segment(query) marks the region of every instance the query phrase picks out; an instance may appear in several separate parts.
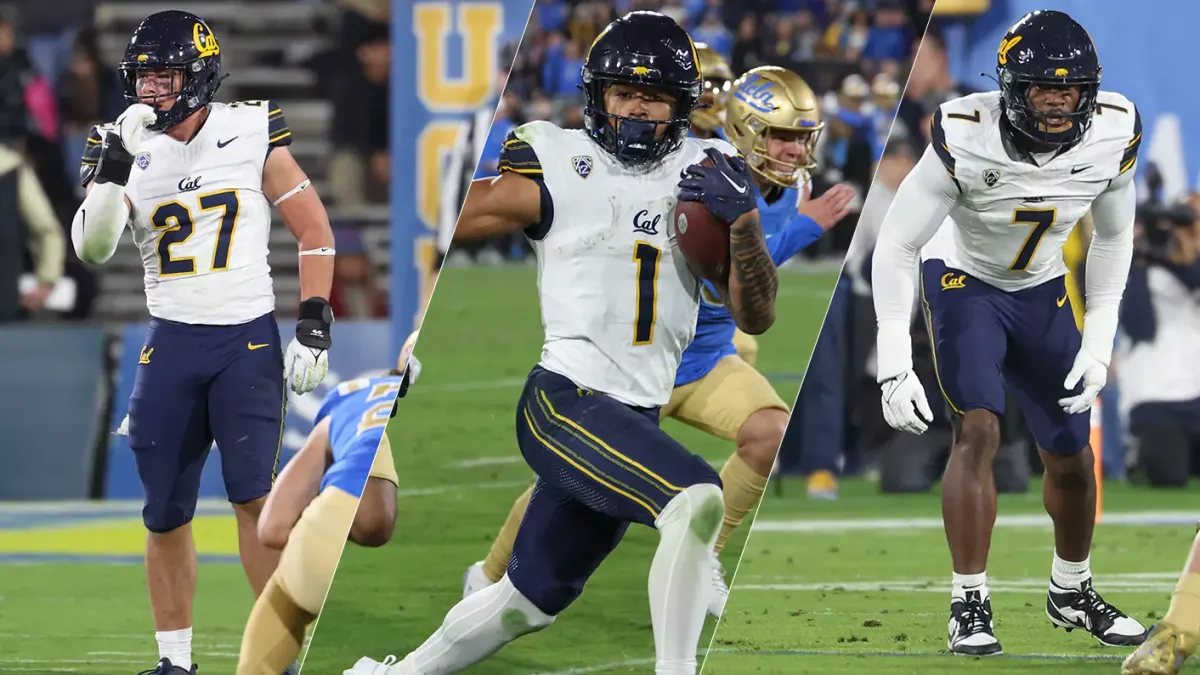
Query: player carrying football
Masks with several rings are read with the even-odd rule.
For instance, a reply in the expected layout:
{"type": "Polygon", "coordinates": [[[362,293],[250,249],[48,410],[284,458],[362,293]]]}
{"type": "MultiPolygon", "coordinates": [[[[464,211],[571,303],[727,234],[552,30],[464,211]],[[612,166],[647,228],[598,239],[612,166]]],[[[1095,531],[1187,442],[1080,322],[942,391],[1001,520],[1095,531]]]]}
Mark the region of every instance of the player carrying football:
{"type": "Polygon", "coordinates": [[[333,238],[323,205],[288,149],[292,137],[279,106],[265,100],[224,105],[212,102],[221,82],[220,45],[205,21],[190,13],[169,10],[148,16],[136,29],[118,68],[130,106],[116,122],[92,129],[82,160],[81,181],[88,192],[71,225],[74,248],[82,261],[99,265],[110,259],[127,224],[144,262],[146,299],[151,318],[129,404],[128,433],[145,494],[144,523],[148,530],[146,568],[161,660],[152,674],[192,673],[192,610],[197,564],[191,529],[203,465],[214,439],[221,453],[225,487],[236,516],[243,567],[257,596],[276,568],[278,553],[259,542],[255,525],[277,470],[286,400],[285,380],[297,394],[313,390],[326,375],[332,316],[327,300],[333,271],[333,238]],[[296,336],[284,352],[274,317],[275,300],[267,257],[272,205],[277,207],[300,246],[301,298],[296,336]]]}
{"type": "Polygon", "coordinates": [[[586,131],[567,131],[543,121],[521,126],[505,141],[498,178],[472,183],[455,236],[470,239],[523,230],[533,244],[539,263],[539,293],[545,337],[541,361],[530,373],[516,411],[517,442],[538,479],[515,542],[508,573],[497,583],[460,601],[430,639],[395,665],[362,658],[348,673],[369,675],[460,671],[498,651],[507,642],[550,625],[579,595],[588,578],[615,547],[632,521],[658,529],[661,540],[650,569],[649,596],[659,673],[695,673],[696,653],[708,602],[710,559],[722,514],[720,479],[714,469],[658,428],[659,408],[668,402],[681,354],[694,335],[701,286],[669,228],[677,199],[699,201],[717,219],[730,224],[731,273],[716,284],[737,324],[749,333],[763,333],[772,324],[778,279],[760,227],[749,170],[727,142],[687,138],[688,118],[700,95],[702,82],[690,37],[671,18],[652,12],[632,12],[609,25],[593,45],[583,67],[586,131]],[[710,157],[713,167],[698,165],[710,157]]]}
{"type": "Polygon", "coordinates": [[[300,654],[307,628],[319,613],[332,582],[345,540],[367,547],[379,547],[390,541],[396,521],[396,489],[398,482],[386,426],[409,387],[419,378],[421,364],[411,354],[415,333],[407,341],[395,368],[382,377],[366,377],[343,382],[323,400],[306,444],[282,472],[263,509],[257,532],[264,544],[282,552],[279,565],[254,606],[244,632],[237,675],[277,675],[300,654]]]}
{"type": "Polygon", "coordinates": [[[985,571],[997,506],[992,470],[1007,387],[1020,404],[1044,464],[1043,500],[1054,525],[1054,554],[1046,610],[1052,625],[1087,631],[1105,645],[1134,645],[1144,640],[1144,627],[1104,600],[1093,588],[1089,560],[1095,520],[1095,489],[1088,412],[1106,381],[1120,303],[1130,265],[1136,199],[1133,178],[1142,128],[1137,108],[1124,96],[1099,90],[1101,69],[1091,38],[1081,25],[1062,12],[1037,10],[1011,26],[998,49],[999,90],[949,101],[938,108],[932,119],[932,143],[900,188],[882,226],[873,261],[874,300],[878,321],[878,371],[884,416],[895,429],[922,434],[932,417],[923,388],[913,371],[909,331],[918,253],[923,305],[933,340],[937,379],[953,421],[954,443],[944,476],[943,517],[954,568],[948,645],[952,653],[971,655],[999,654],[1002,647],[995,636],[985,571]],[[1081,337],[1068,304],[1062,246],[1076,223],[1090,208],[1095,232],[1087,255],[1086,310],[1081,337]]]}
{"type": "MultiPolygon", "coordinates": [[[[743,358],[735,344],[736,323],[710,282],[704,282],[694,339],[683,352],[669,402],[661,409],[661,417],[671,417],[723,439],[736,442],[736,450],[721,469],[725,520],[715,544],[715,553],[720,554],[730,533],[755,509],[764,491],[788,422],[788,407],[765,377],[743,358]]],[[[849,187],[837,186],[815,201],[804,199],[810,187],[808,173],[817,166],[813,150],[822,127],[816,96],[799,75],[779,67],[765,66],[749,71],[731,85],[724,133],[747,160],[757,191],[757,205],[769,251],[777,266],[819,238],[847,213],[854,193],[849,187]]],[[[506,570],[518,528],[533,488],[517,499],[486,559],[470,567],[464,577],[465,596],[499,581],[506,570]]],[[[713,555],[710,615],[721,616],[728,592],[718,555],[713,555]]]]}

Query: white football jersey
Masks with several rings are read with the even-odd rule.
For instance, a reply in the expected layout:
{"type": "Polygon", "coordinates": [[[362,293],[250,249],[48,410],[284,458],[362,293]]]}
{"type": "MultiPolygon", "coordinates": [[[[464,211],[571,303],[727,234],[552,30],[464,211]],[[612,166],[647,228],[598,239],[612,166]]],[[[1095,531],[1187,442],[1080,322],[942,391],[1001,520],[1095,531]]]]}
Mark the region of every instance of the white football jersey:
{"type": "Polygon", "coordinates": [[[942,105],[934,115],[932,145],[961,191],[950,215],[921,252],[921,260],[938,259],[1004,291],[1014,291],[1032,287],[1067,273],[1062,249],[1076,223],[1088,212],[1094,199],[1106,189],[1114,178],[1133,169],[1141,137],[1141,123],[1134,104],[1120,94],[1099,91],[1093,122],[1080,141],[1065,152],[1035,157],[1037,164],[1019,157],[1003,140],[1000,125],[1000,93],[995,91],[958,98],[942,105]]]}
{"type": "Polygon", "coordinates": [[[625,168],[581,130],[565,130],[547,122],[533,122],[516,129],[506,142],[500,170],[541,176],[553,201],[553,219],[546,231],[527,230],[537,256],[539,292],[545,338],[540,365],[590,390],[601,392],[632,406],[653,407],[668,403],[681,356],[694,337],[701,285],[681,254],[671,227],[682,169],[705,159],[704,150],[712,146],[731,156],[737,151],[725,141],[690,139],[652,168],[636,172],[625,168]]]}
{"type": "MultiPolygon", "coordinates": [[[[150,133],[139,147],[125,193],[133,205],[129,226],[142,258],[147,306],[152,317],[189,324],[240,325],[274,311],[275,300],[267,255],[272,214],[270,204],[262,191],[263,169],[270,147],[290,144],[290,134],[279,108],[269,101],[250,101],[230,104],[210,103],[210,115],[190,142],[177,141],[162,133],[150,133]]],[[[100,135],[112,129],[112,125],[104,125],[92,131],[83,160],[81,179],[85,185],[91,180],[100,148],[100,135]]]]}

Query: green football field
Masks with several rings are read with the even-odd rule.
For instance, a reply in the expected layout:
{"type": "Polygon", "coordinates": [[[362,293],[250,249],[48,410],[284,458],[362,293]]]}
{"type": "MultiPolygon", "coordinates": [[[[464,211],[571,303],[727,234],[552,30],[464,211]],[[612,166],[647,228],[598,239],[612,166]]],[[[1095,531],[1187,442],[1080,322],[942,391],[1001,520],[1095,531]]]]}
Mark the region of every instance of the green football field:
{"type": "MultiPolygon", "coordinates": [[[[486,554],[512,503],[532,479],[514,442],[515,405],[526,375],[539,358],[542,338],[533,268],[457,268],[447,270],[438,285],[416,349],[425,369],[388,428],[400,477],[399,521],[393,542],[378,550],[347,547],[306,657],[304,673],[338,673],[366,654],[380,661],[387,654],[405,655],[438,628],[446,611],[460,599],[463,571],[486,554]]],[[[471,672],[501,674],[522,673],[645,672],[654,656],[646,589],[648,570],[658,536],[648,528],[634,527],[588,585],[584,595],[547,630],[520,639],[471,672]]],[[[759,365],[786,401],[793,401],[827,305],[836,274],[783,272],[776,325],[760,341],[759,365]]],[[[723,462],[733,450],[731,445],[668,420],[663,426],[694,451],[716,463],[723,462]]],[[[742,547],[742,537],[734,535],[723,558],[730,571],[742,547]]],[[[702,645],[706,643],[714,623],[710,619],[702,645]]]]}
{"type": "MultiPolygon", "coordinates": [[[[882,495],[869,483],[844,484],[840,502],[815,502],[805,499],[801,482],[787,481],[781,497],[770,494],[762,506],[735,581],[734,589],[702,673],[708,675],[775,673],[870,673],[936,675],[954,673],[1116,673],[1129,648],[1102,647],[1090,635],[1051,628],[1044,611],[1053,548],[1052,529],[1042,507],[1040,483],[1031,484],[1028,494],[1003,495],[987,573],[998,633],[1005,655],[976,659],[945,655],[949,604],[950,562],[941,525],[939,495],[882,495]]],[[[1165,611],[1200,515],[1192,492],[1151,490],[1111,484],[1106,486],[1104,518],[1096,531],[1091,562],[1098,592],[1147,626],[1165,611]]]]}
{"type": "MultiPolygon", "coordinates": [[[[153,668],[158,655],[143,568],[145,540],[140,502],[0,504],[0,673],[79,673],[89,675],[129,675],[153,668]]],[[[203,673],[232,673],[236,665],[243,627],[254,599],[237,558],[236,525],[228,503],[205,503],[198,508],[194,529],[200,560],[194,616],[194,658],[203,673]]]]}

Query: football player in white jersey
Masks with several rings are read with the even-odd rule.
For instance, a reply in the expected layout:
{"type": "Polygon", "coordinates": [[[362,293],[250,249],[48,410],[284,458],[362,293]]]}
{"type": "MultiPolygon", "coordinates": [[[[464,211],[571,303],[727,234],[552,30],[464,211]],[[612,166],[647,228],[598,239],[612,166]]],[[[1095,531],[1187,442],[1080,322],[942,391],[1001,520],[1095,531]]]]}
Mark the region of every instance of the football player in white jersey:
{"type": "Polygon", "coordinates": [[[1035,438],[1044,466],[1043,500],[1054,525],[1054,552],[1046,611],[1053,626],[1086,631],[1106,645],[1136,645],[1144,639],[1144,627],[1101,598],[1093,588],[1089,560],[1095,520],[1094,456],[1089,445],[1089,410],[1105,382],[1130,260],[1136,199],[1133,177],[1142,130],[1137,108],[1122,95],[1099,90],[1101,69],[1091,38],[1082,26],[1060,11],[1030,12],[1010,28],[998,50],[999,90],[948,101],[933,116],[931,145],[899,189],[882,225],[873,260],[874,299],[878,322],[878,371],[884,416],[895,429],[921,434],[933,418],[924,389],[913,372],[910,333],[919,255],[922,304],[933,340],[937,382],[953,420],[954,443],[944,477],[943,517],[953,565],[949,651],[967,655],[998,654],[1002,647],[995,636],[985,570],[997,506],[992,470],[1007,389],[1017,400],[1035,438]],[[1081,336],[1068,305],[1062,247],[1075,224],[1090,208],[1096,229],[1087,257],[1086,312],[1081,336]]]}
{"type": "Polygon", "coordinates": [[[144,523],[148,531],[146,565],[160,659],[152,674],[192,673],[192,608],[197,564],[191,529],[202,468],[214,439],[221,453],[225,487],[237,518],[242,565],[257,596],[278,564],[278,552],[261,545],[255,525],[277,470],[286,402],[285,380],[297,394],[313,390],[326,375],[332,313],[327,302],[333,271],[333,237],[323,205],[287,148],[292,138],[279,106],[265,100],[226,105],[212,102],[221,81],[219,43],[208,25],[195,15],[177,10],[151,14],[137,27],[118,68],[130,106],[114,124],[93,128],[82,159],[81,180],[88,192],[73,221],[72,236],[77,255],[86,263],[101,264],[110,259],[127,225],[142,255],[150,322],[129,404],[128,434],[145,494],[144,523]],[[284,352],[274,317],[275,300],[267,257],[272,205],[277,207],[299,244],[301,295],[296,337],[284,352]]]}
{"type": "Polygon", "coordinates": [[[650,569],[649,594],[658,673],[695,674],[697,649],[710,592],[710,560],[724,510],[719,477],[712,467],[658,428],[659,408],[669,401],[682,352],[694,337],[701,284],[680,253],[670,225],[677,200],[701,201],[718,219],[730,223],[731,273],[715,282],[737,324],[748,333],[761,334],[773,323],[777,276],[761,229],[749,170],[725,141],[688,139],[689,117],[703,88],[695,49],[687,33],[666,15],[635,11],[611,23],[594,42],[582,69],[586,130],[563,130],[545,121],[517,128],[504,143],[498,178],[474,181],[461,213],[455,238],[474,238],[524,230],[537,254],[539,295],[545,336],[541,359],[528,378],[516,412],[518,446],[539,477],[517,536],[507,574],[497,583],[461,600],[429,639],[398,663],[363,658],[347,674],[456,673],[491,655],[513,639],[549,626],[579,595],[586,581],[634,522],[658,529],[661,540],[650,569]],[[716,162],[711,169],[698,165],[708,156],[716,162]]]}

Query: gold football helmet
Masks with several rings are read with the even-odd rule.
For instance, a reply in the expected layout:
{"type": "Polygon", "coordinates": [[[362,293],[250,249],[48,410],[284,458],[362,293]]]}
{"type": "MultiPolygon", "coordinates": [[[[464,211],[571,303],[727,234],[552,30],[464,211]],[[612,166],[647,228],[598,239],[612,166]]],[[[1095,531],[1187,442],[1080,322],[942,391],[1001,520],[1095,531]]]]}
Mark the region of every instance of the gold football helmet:
{"type": "Polygon", "coordinates": [[[825,125],[820,116],[818,97],[806,82],[794,72],[775,66],[763,66],[748,71],[734,82],[727,102],[725,130],[730,141],[742,154],[753,171],[766,180],[784,187],[793,187],[807,177],[807,172],[816,167],[816,143],[825,125]],[[793,162],[769,157],[768,142],[771,133],[780,133],[799,136],[803,140],[804,156],[793,162]]]}
{"type": "Polygon", "coordinates": [[[691,114],[690,121],[693,126],[710,134],[714,133],[723,123],[726,101],[734,77],[731,67],[719,53],[704,43],[698,41],[695,46],[699,61],[699,67],[704,81],[702,94],[698,103],[711,106],[706,108],[697,107],[691,114]]]}

